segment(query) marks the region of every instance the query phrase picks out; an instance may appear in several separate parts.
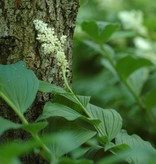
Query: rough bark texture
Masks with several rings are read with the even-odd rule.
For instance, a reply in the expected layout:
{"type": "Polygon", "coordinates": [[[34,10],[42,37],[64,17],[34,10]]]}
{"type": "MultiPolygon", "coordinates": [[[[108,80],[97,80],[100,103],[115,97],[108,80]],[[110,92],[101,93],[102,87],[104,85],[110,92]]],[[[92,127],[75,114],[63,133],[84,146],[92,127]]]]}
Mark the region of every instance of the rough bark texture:
{"type": "MultiPolygon", "coordinates": [[[[33,20],[38,19],[42,20],[47,23],[52,27],[54,27],[58,36],[61,36],[62,34],[67,35],[67,40],[65,50],[66,55],[69,62],[70,67],[70,71],[69,75],[68,80],[71,81],[71,76],[72,50],[73,34],[78,6],[78,0],[1,0],[0,3],[0,64],[14,63],[20,60],[23,60],[27,63],[28,67],[34,70],[39,79],[54,83],[58,85],[62,85],[63,83],[59,76],[59,70],[56,65],[54,59],[49,57],[42,54],[40,48],[40,44],[35,40],[36,35],[35,28],[34,30],[33,20]]],[[[48,99],[48,96],[38,96],[35,103],[33,108],[26,115],[28,120],[34,120],[38,116],[42,109],[42,99],[48,99]]],[[[16,122],[19,122],[18,118],[14,115],[12,111],[8,109],[7,105],[1,101],[0,106],[1,109],[0,114],[4,117],[12,120],[16,122]]],[[[21,132],[19,133],[16,131],[10,131],[12,132],[7,132],[4,136],[0,138],[2,142],[8,138],[25,138],[25,134],[21,132]]],[[[28,159],[24,158],[24,163],[40,163],[38,159],[38,161],[34,158],[29,157],[28,159]]]]}

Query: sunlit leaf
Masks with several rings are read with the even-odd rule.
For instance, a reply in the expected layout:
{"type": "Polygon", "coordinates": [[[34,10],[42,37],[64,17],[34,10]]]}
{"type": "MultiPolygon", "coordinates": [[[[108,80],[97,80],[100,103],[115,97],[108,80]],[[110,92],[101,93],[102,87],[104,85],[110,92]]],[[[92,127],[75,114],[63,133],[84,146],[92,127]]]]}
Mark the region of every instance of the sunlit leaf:
{"type": "Polygon", "coordinates": [[[89,104],[87,108],[88,110],[88,111],[93,118],[96,118],[100,120],[101,122],[98,127],[100,130],[101,131],[100,136],[108,138],[107,139],[107,141],[111,141],[120,131],[122,126],[122,119],[120,115],[115,110],[111,109],[103,109],[94,105],[89,104]]]}
{"type": "Polygon", "coordinates": [[[116,65],[116,69],[121,75],[124,79],[127,79],[130,74],[139,69],[145,67],[151,66],[153,65],[152,62],[146,59],[142,58],[136,58],[132,56],[126,56],[118,60],[117,64],[116,65]]]}
{"type": "Polygon", "coordinates": [[[10,129],[17,129],[21,127],[21,125],[10,121],[10,120],[5,119],[1,117],[0,118],[0,135],[3,135],[1,134],[10,129]]]}
{"type": "Polygon", "coordinates": [[[31,70],[27,69],[25,63],[21,61],[17,62],[18,63],[7,65],[0,65],[0,81],[1,85],[0,92],[0,97],[1,97],[15,110],[19,113],[23,113],[28,109],[35,99],[39,84],[38,80],[34,73],[31,70]]]}

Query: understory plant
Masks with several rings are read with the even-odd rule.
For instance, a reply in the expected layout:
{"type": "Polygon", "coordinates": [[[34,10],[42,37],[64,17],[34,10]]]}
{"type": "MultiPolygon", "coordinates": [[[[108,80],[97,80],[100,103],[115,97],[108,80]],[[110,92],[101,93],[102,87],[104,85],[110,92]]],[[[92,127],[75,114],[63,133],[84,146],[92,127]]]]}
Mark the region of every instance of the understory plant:
{"type": "MultiPolygon", "coordinates": [[[[41,48],[43,51],[44,55],[51,55],[51,57],[55,58],[57,65],[60,69],[60,78],[62,78],[64,82],[64,88],[49,83],[38,79],[32,70],[28,69],[23,61],[20,61],[14,64],[4,65],[0,65],[0,97],[7,103],[20,119],[21,123],[16,123],[2,117],[0,117],[0,135],[3,135],[4,132],[10,129],[22,129],[31,135],[32,138],[24,141],[19,139],[15,141],[0,144],[0,163],[10,164],[14,163],[21,164],[20,157],[34,150],[35,153],[38,154],[51,164],[91,164],[95,163],[100,164],[106,164],[126,162],[132,164],[151,164],[155,162],[156,158],[156,150],[151,144],[135,134],[129,135],[126,130],[122,128],[123,124],[123,121],[119,113],[113,109],[104,109],[98,106],[91,104],[89,96],[81,96],[74,93],[67,80],[68,68],[68,64],[64,52],[64,47],[66,39],[66,36],[57,37],[54,29],[49,27],[43,22],[39,20],[35,20],[34,23],[35,27],[38,32],[37,40],[41,43],[41,48]],[[32,123],[27,121],[24,114],[30,109],[38,91],[42,93],[54,94],[54,98],[45,103],[42,114],[32,123]]],[[[142,100],[132,87],[127,80],[128,76],[133,72],[142,67],[148,66],[152,66],[152,63],[146,59],[135,58],[130,56],[122,57],[116,64],[112,59],[109,47],[102,43],[107,41],[113,32],[117,29],[117,25],[101,22],[84,22],[83,28],[92,38],[94,40],[86,43],[91,46],[103,55],[107,60],[108,67],[115,73],[117,73],[119,77],[127,88],[128,88],[136,99],[141,108],[147,113],[147,117],[151,117],[146,109],[142,100]],[[124,68],[124,64],[128,64],[130,62],[136,64],[128,70],[124,68]]],[[[152,124],[154,120],[150,118],[152,124]]]]}

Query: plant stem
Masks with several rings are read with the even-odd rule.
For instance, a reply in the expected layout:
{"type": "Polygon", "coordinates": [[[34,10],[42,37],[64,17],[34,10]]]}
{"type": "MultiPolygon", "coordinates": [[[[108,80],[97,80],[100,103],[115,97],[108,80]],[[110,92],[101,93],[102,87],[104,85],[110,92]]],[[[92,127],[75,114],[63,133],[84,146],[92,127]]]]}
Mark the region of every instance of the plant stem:
{"type": "MultiPolygon", "coordinates": [[[[120,72],[117,71],[116,66],[114,62],[110,56],[105,50],[102,45],[100,47],[103,53],[103,54],[107,59],[113,68],[119,78],[127,88],[135,99],[140,108],[144,110],[146,112],[147,116],[153,125],[154,123],[155,125],[155,121],[154,121],[152,116],[151,118],[151,114],[150,114],[148,109],[141,98],[141,96],[140,98],[129,84],[126,79],[124,79],[120,73],[120,72]]],[[[156,127],[155,128],[156,130],[156,127]]]]}
{"type": "MultiPolygon", "coordinates": [[[[68,83],[67,80],[65,73],[65,71],[61,71],[63,72],[63,77],[65,85],[69,91],[73,96],[74,98],[83,110],[88,117],[92,119],[94,119],[91,115],[83,105],[74,93],[68,83]]],[[[97,133],[98,131],[100,135],[101,134],[103,136],[105,136],[100,128],[99,128],[95,126],[94,126],[97,131],[97,133]]]]}
{"type": "MultiPolygon", "coordinates": [[[[19,111],[13,103],[1,92],[0,93],[0,97],[2,97],[5,101],[13,110],[18,116],[23,124],[24,125],[29,125],[28,121],[26,119],[23,114],[19,112],[19,111]]],[[[41,146],[45,152],[47,152],[48,155],[51,156],[51,152],[48,147],[44,144],[38,134],[35,134],[31,133],[31,134],[35,140],[39,143],[40,143],[41,146]]]]}
{"type": "Polygon", "coordinates": [[[18,116],[22,122],[23,124],[27,125],[28,123],[24,116],[22,115],[24,114],[21,114],[14,104],[6,97],[8,96],[5,96],[1,91],[0,93],[0,97],[3,97],[1,98],[5,100],[5,101],[13,110],[18,116]]]}

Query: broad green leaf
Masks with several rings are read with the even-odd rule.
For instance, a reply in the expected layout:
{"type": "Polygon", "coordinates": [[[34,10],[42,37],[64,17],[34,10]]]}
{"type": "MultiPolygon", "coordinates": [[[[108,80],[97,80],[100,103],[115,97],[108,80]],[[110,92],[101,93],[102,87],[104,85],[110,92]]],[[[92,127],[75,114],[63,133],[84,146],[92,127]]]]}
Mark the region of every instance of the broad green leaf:
{"type": "Polygon", "coordinates": [[[23,125],[22,128],[26,131],[33,134],[36,134],[43,129],[48,125],[48,122],[37,122],[39,123],[34,123],[26,125],[23,125]]]}
{"type": "Polygon", "coordinates": [[[87,108],[87,109],[91,116],[95,119],[99,119],[101,122],[98,127],[100,130],[101,131],[100,134],[101,137],[106,137],[107,141],[109,142],[114,138],[115,138],[118,133],[120,132],[122,125],[122,119],[120,115],[115,110],[111,109],[103,109],[94,105],[89,104],[87,108]]]}
{"type": "Polygon", "coordinates": [[[56,143],[50,146],[50,148],[54,156],[59,157],[77,148],[94,136],[96,133],[97,132],[93,131],[80,127],[76,126],[71,126],[69,130],[67,132],[63,132],[62,130],[62,135],[67,134],[65,133],[69,133],[69,138],[68,136],[63,139],[64,140],[57,142],[56,140],[56,143]]]}
{"type": "Polygon", "coordinates": [[[136,58],[132,56],[128,55],[124,57],[120,59],[119,59],[116,65],[116,69],[119,73],[124,79],[127,79],[131,73],[132,74],[135,71],[141,68],[151,66],[153,65],[152,62],[146,59],[142,58],[136,58]]]}
{"type": "Polygon", "coordinates": [[[71,121],[76,119],[82,117],[82,115],[70,108],[64,105],[60,105],[62,104],[48,102],[44,107],[43,112],[39,117],[37,120],[41,120],[46,119],[50,117],[56,117],[54,116],[63,117],[68,120],[71,121]]]}
{"type": "Polygon", "coordinates": [[[126,144],[130,147],[131,153],[129,153],[128,160],[130,163],[141,164],[139,163],[144,164],[146,164],[148,159],[149,159],[149,155],[151,155],[155,153],[156,153],[156,151],[149,142],[145,141],[138,136],[134,134],[132,135],[128,135],[126,131],[125,132],[124,130],[120,132],[115,139],[116,145],[122,144],[126,144]],[[136,150],[137,148],[137,152],[136,150]]]}
{"type": "Polygon", "coordinates": [[[105,152],[102,146],[100,146],[97,144],[96,146],[92,146],[83,156],[84,158],[89,159],[93,161],[94,161],[95,164],[99,159],[103,158],[104,155],[105,157],[105,152]]]}
{"type": "Polygon", "coordinates": [[[61,159],[59,162],[59,164],[93,164],[93,161],[84,159],[80,160],[76,160],[75,158],[75,160],[68,158],[64,158],[66,157],[62,158],[61,159]]]}
{"type": "Polygon", "coordinates": [[[83,114],[84,112],[82,108],[81,104],[85,107],[86,107],[90,100],[90,96],[85,96],[75,95],[70,93],[66,93],[64,94],[63,94],[55,96],[54,102],[55,101],[57,103],[63,104],[70,107],[71,108],[80,113],[83,114]]]}
{"type": "Polygon", "coordinates": [[[49,82],[39,81],[39,91],[48,93],[52,93],[50,92],[60,94],[67,93],[64,89],[60,87],[53,84],[47,83],[49,82]]]}
{"type": "Polygon", "coordinates": [[[67,106],[73,109],[79,113],[82,114],[84,114],[84,112],[81,106],[79,105],[77,99],[76,101],[77,97],[76,96],[76,100],[73,94],[64,94],[62,95],[56,95],[54,98],[54,102],[57,103],[67,106]]]}
{"type": "Polygon", "coordinates": [[[144,102],[149,109],[151,109],[155,107],[156,107],[156,89],[154,89],[150,91],[144,96],[144,102]]]}
{"type": "Polygon", "coordinates": [[[60,95],[71,101],[77,104],[78,104],[78,102],[75,98],[75,96],[71,93],[65,93],[60,95]]]}
{"type": "Polygon", "coordinates": [[[1,117],[0,118],[0,135],[1,135],[6,131],[10,129],[17,129],[21,127],[21,125],[10,121],[10,120],[5,119],[1,117]]]}
{"type": "Polygon", "coordinates": [[[0,65],[0,81],[1,85],[0,92],[0,97],[2,97],[16,112],[20,113],[24,113],[30,106],[33,102],[36,96],[37,90],[38,90],[39,82],[32,70],[27,69],[25,63],[22,61],[16,62],[18,63],[7,65],[0,65]]]}
{"type": "Polygon", "coordinates": [[[136,93],[138,94],[136,95],[140,95],[142,88],[144,84],[148,78],[149,72],[146,68],[142,68],[134,72],[129,76],[127,80],[128,80],[128,82],[135,92],[136,93]]]}
{"type": "Polygon", "coordinates": [[[71,121],[75,120],[79,118],[83,120],[88,122],[93,125],[98,125],[100,123],[99,120],[95,119],[91,119],[86,117],[82,115],[76,111],[67,106],[61,104],[55,103],[47,102],[45,106],[44,105],[43,113],[38,117],[37,121],[45,119],[52,117],[62,117],[70,121],[71,121]]]}
{"type": "Polygon", "coordinates": [[[111,23],[105,22],[99,22],[91,21],[89,22],[83,22],[82,25],[82,29],[93,39],[97,42],[101,44],[107,41],[108,41],[108,40],[113,33],[117,30],[118,26],[119,25],[111,23]]]}
{"type": "Polygon", "coordinates": [[[59,132],[62,138],[60,141],[56,140],[56,142],[54,144],[48,145],[52,152],[52,153],[56,159],[57,159],[63,155],[77,148],[90,139],[95,135],[96,135],[96,132],[87,127],[87,129],[84,124],[83,126],[79,124],[81,122],[77,121],[70,121],[70,122],[60,117],[54,117],[53,119],[49,119],[49,125],[46,130],[47,130],[48,133],[57,133],[59,132]]]}

